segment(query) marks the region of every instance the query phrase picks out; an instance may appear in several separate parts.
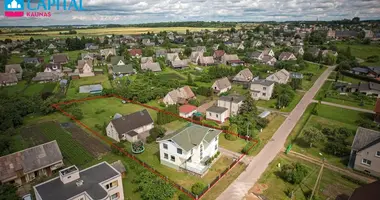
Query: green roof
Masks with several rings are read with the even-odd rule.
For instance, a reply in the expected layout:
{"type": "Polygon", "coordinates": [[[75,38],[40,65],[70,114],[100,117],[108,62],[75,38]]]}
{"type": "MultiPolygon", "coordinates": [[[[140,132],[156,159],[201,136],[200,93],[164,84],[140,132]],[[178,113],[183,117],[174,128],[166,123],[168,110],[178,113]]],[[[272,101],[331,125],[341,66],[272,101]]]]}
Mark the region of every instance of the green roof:
{"type": "Polygon", "coordinates": [[[134,71],[132,65],[116,65],[112,67],[112,69],[113,73],[117,73],[124,74],[128,73],[129,74],[134,73],[134,71]]]}
{"type": "Polygon", "coordinates": [[[209,128],[198,125],[192,125],[179,130],[179,131],[167,135],[162,138],[157,140],[158,141],[171,140],[177,144],[183,149],[186,151],[190,151],[193,147],[200,145],[202,141],[209,143],[218,135],[222,132],[222,131],[209,128]]]}

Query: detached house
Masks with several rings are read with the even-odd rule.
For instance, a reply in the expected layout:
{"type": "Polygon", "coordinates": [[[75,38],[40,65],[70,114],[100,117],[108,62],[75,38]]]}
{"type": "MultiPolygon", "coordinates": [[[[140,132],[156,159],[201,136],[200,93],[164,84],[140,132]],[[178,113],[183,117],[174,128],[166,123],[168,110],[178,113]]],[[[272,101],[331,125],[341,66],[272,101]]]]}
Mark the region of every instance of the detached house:
{"type": "Polygon", "coordinates": [[[106,162],[102,162],[85,169],[80,170],[74,165],[66,168],[59,171],[59,176],[41,183],[33,187],[36,200],[86,200],[95,199],[99,200],[101,199],[120,200],[124,200],[122,176],[120,172],[112,166],[106,162]]]}
{"type": "Polygon", "coordinates": [[[212,90],[213,89],[215,93],[220,94],[226,92],[232,88],[232,86],[230,82],[227,77],[225,77],[220,79],[219,79],[214,82],[212,86],[212,90]]]}
{"type": "Polygon", "coordinates": [[[103,59],[106,59],[110,56],[116,56],[116,50],[115,48],[112,48],[108,49],[102,49],[100,50],[100,54],[103,59]]]}
{"type": "Polygon", "coordinates": [[[112,66],[112,72],[114,76],[119,76],[119,77],[131,75],[136,73],[136,72],[132,65],[130,64],[126,65],[116,65],[112,66]]]}
{"type": "Polygon", "coordinates": [[[265,49],[264,50],[262,53],[266,56],[269,56],[274,57],[275,55],[273,50],[269,48],[267,48],[265,49]]]}
{"type": "Polygon", "coordinates": [[[67,64],[69,61],[69,57],[65,54],[56,54],[52,56],[52,63],[59,64],[67,64]]]}
{"type": "Polygon", "coordinates": [[[175,61],[179,61],[180,59],[179,55],[177,54],[179,53],[167,53],[166,56],[166,63],[169,64],[170,64],[175,61]]]}
{"type": "Polygon", "coordinates": [[[20,64],[11,64],[9,65],[5,65],[5,73],[14,74],[15,74],[18,80],[21,80],[22,79],[23,69],[22,69],[20,64]]]}
{"type": "Polygon", "coordinates": [[[171,91],[163,98],[163,102],[167,105],[180,104],[186,104],[188,100],[196,98],[195,95],[189,86],[184,86],[184,87],[176,89],[171,91]]]}
{"type": "Polygon", "coordinates": [[[223,64],[232,65],[230,66],[235,66],[240,65],[245,63],[238,58],[237,54],[233,54],[229,55],[230,54],[224,54],[221,59],[221,63],[223,64]]]}
{"type": "Polygon", "coordinates": [[[185,68],[189,66],[190,61],[189,59],[185,59],[183,60],[175,60],[170,63],[172,67],[172,68],[177,69],[181,69],[185,68]]]}
{"type": "Polygon", "coordinates": [[[141,59],[140,63],[142,64],[149,63],[153,63],[153,58],[151,57],[141,57],[141,59]]]}
{"type": "Polygon", "coordinates": [[[199,63],[198,62],[201,57],[203,57],[203,51],[195,51],[197,52],[192,52],[190,56],[190,58],[191,62],[195,63],[199,63]]]}
{"type": "Polygon", "coordinates": [[[153,72],[160,72],[161,70],[160,64],[157,62],[149,62],[141,64],[141,70],[145,71],[149,71],[149,70],[153,72]]]}
{"type": "Polygon", "coordinates": [[[140,49],[131,49],[130,48],[129,53],[133,58],[137,58],[142,56],[142,50],[140,49]]]}
{"type": "Polygon", "coordinates": [[[211,56],[206,56],[208,57],[201,56],[198,61],[198,65],[204,66],[208,66],[216,64],[215,63],[214,58],[211,56]]]}
{"type": "Polygon", "coordinates": [[[61,64],[53,63],[48,63],[45,67],[44,72],[53,72],[57,74],[60,74],[62,72],[62,68],[61,64]]]}
{"type": "Polygon", "coordinates": [[[225,51],[223,50],[216,50],[215,52],[214,50],[213,58],[216,60],[221,61],[222,58],[225,53],[225,51]]]}
{"type": "Polygon", "coordinates": [[[358,127],[352,145],[351,149],[351,153],[348,166],[357,170],[370,174],[374,176],[380,177],[380,132],[362,127],[358,127]]]}
{"type": "Polygon", "coordinates": [[[276,72],[273,74],[269,75],[266,79],[267,80],[279,83],[280,84],[284,84],[288,83],[288,82],[290,79],[290,74],[287,70],[283,69],[280,69],[282,70],[276,72]]]}
{"type": "Polygon", "coordinates": [[[36,76],[33,79],[32,77],[32,81],[39,82],[39,83],[54,82],[59,80],[59,76],[56,73],[52,72],[37,72],[36,76]]]}
{"type": "Polygon", "coordinates": [[[18,79],[16,75],[17,74],[11,73],[0,73],[0,87],[4,86],[8,86],[15,85],[18,83],[18,79]]]}
{"type": "Polygon", "coordinates": [[[187,105],[183,105],[179,107],[179,116],[186,118],[188,118],[192,117],[195,112],[197,111],[197,107],[189,104],[185,104],[187,105]]]}
{"type": "Polygon", "coordinates": [[[225,121],[228,117],[228,109],[223,107],[213,106],[212,106],[206,110],[206,119],[214,121],[218,123],[224,123],[225,121]]]}
{"type": "Polygon", "coordinates": [[[119,142],[123,140],[126,140],[130,142],[135,142],[142,139],[149,135],[148,132],[154,127],[154,123],[152,118],[149,113],[146,109],[140,111],[126,115],[122,116],[120,114],[116,114],[113,120],[111,120],[106,129],[107,136],[119,142]]]}
{"type": "Polygon", "coordinates": [[[63,158],[60,150],[56,141],[55,140],[50,142],[29,148],[25,149],[21,151],[10,154],[0,157],[0,183],[14,183],[19,186],[30,182],[39,177],[44,176],[50,176],[58,169],[63,166],[63,158]]]}
{"type": "Polygon", "coordinates": [[[234,82],[241,83],[245,84],[251,82],[254,77],[253,76],[252,72],[247,68],[242,70],[233,78],[233,80],[234,82]]]}
{"type": "Polygon", "coordinates": [[[116,65],[124,65],[126,64],[124,56],[115,56],[111,57],[111,63],[113,66],[116,65]]]}
{"type": "Polygon", "coordinates": [[[250,91],[251,95],[254,100],[260,100],[258,99],[265,100],[270,100],[271,97],[273,92],[275,82],[263,79],[259,79],[259,80],[253,80],[250,86],[250,91]]]}
{"type": "Polygon", "coordinates": [[[297,60],[296,56],[292,53],[290,52],[282,52],[279,56],[279,60],[282,61],[297,60]]]}
{"type": "Polygon", "coordinates": [[[95,75],[93,71],[93,65],[91,61],[89,59],[88,61],[84,60],[78,60],[77,69],[76,71],[78,71],[80,77],[86,77],[93,76],[95,75]]]}
{"type": "Polygon", "coordinates": [[[298,55],[303,56],[304,54],[304,50],[302,46],[293,46],[292,49],[295,55],[298,56],[298,55]]]}
{"type": "Polygon", "coordinates": [[[31,64],[37,66],[41,64],[39,63],[41,63],[39,59],[35,57],[32,58],[28,57],[29,58],[25,58],[23,59],[24,63],[31,64]]]}
{"type": "Polygon", "coordinates": [[[195,175],[204,176],[208,171],[211,166],[206,164],[208,160],[212,157],[216,155],[219,149],[219,135],[222,131],[209,128],[197,125],[192,125],[171,134],[167,135],[162,138],[157,140],[160,148],[160,161],[162,165],[179,170],[183,170],[195,175]]]}
{"type": "Polygon", "coordinates": [[[217,104],[218,107],[222,107],[227,109],[227,117],[233,116],[238,114],[239,112],[240,106],[242,105],[245,98],[241,96],[235,95],[230,95],[226,96],[222,96],[218,99],[217,104]]]}

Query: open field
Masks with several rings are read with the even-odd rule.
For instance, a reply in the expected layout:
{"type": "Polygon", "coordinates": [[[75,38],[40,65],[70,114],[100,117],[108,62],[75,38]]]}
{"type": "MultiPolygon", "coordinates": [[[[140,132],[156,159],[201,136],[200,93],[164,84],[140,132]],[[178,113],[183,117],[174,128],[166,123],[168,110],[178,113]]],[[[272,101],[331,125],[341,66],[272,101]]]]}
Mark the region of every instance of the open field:
{"type": "MultiPolygon", "coordinates": [[[[260,178],[258,182],[260,184],[265,184],[268,188],[264,190],[263,195],[269,199],[289,199],[287,192],[293,192],[293,199],[301,200],[305,200],[309,199],[308,196],[314,185],[317,178],[320,167],[319,166],[296,158],[290,157],[284,155],[280,155],[271,163],[264,173],[260,178]],[[284,181],[279,175],[280,170],[277,165],[280,163],[282,167],[285,164],[295,163],[298,162],[302,164],[308,169],[308,174],[303,180],[300,184],[292,184],[284,181]]],[[[319,190],[314,194],[324,199],[335,199],[340,196],[349,196],[358,185],[347,180],[343,178],[341,174],[335,172],[325,168],[323,172],[319,186],[319,190]]]]}
{"type": "MultiPolygon", "coordinates": [[[[353,45],[345,44],[339,43],[341,44],[337,44],[337,48],[345,50],[348,46],[350,46],[352,55],[361,59],[366,60],[367,57],[374,55],[380,55],[380,46],[378,45],[363,45],[357,44],[353,45]]],[[[362,65],[371,66],[380,66],[380,61],[376,61],[378,62],[372,63],[367,62],[361,63],[362,65]]]]}
{"type": "MultiPolygon", "coordinates": [[[[212,30],[227,29],[225,28],[208,28],[186,27],[156,27],[152,28],[144,27],[118,27],[116,28],[110,28],[88,29],[75,29],[77,32],[76,36],[92,36],[113,35],[111,34],[120,35],[129,35],[140,34],[144,33],[151,32],[157,33],[161,31],[174,31],[185,34],[186,30],[195,31],[206,30],[204,29],[212,30]]],[[[60,35],[59,32],[61,31],[48,31],[44,32],[43,31],[39,32],[35,32],[31,33],[32,35],[27,35],[3,34],[0,35],[0,41],[9,38],[13,40],[19,39],[22,40],[30,39],[28,38],[33,37],[36,39],[45,39],[51,37],[72,37],[76,35],[60,35]]]]}
{"type": "MultiPolygon", "coordinates": [[[[281,108],[280,111],[285,112],[291,112],[302,98],[304,94],[305,93],[297,91],[295,96],[288,106],[284,108],[281,108]]],[[[271,108],[275,109],[276,107],[277,99],[271,99],[267,101],[263,100],[258,100],[257,102],[257,106],[263,107],[266,108],[271,108]]]]}

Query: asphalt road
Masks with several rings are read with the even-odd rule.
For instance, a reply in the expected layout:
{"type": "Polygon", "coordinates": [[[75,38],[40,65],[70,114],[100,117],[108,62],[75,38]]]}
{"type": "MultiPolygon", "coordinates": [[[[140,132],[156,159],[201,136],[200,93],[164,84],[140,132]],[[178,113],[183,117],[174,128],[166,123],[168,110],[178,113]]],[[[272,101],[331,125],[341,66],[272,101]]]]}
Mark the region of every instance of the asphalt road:
{"type": "Polygon", "coordinates": [[[263,173],[276,156],[281,150],[283,148],[287,138],[303,114],[309,104],[312,102],[313,98],[326,80],[335,67],[331,66],[320,76],[309,91],[307,91],[303,97],[287,118],[274,134],[269,142],[265,146],[258,155],[254,157],[246,169],[216,200],[240,200],[247,194],[249,189],[253,187],[253,186],[263,173]]]}

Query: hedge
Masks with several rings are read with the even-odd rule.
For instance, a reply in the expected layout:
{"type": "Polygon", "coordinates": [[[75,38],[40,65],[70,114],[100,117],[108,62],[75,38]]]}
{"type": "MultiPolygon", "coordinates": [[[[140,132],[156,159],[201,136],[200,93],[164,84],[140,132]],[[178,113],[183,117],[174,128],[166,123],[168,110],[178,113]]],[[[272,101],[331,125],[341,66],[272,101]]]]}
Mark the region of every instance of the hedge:
{"type": "Polygon", "coordinates": [[[376,79],[369,77],[361,75],[350,73],[352,72],[344,71],[339,72],[343,75],[358,79],[369,82],[379,83],[380,85],[380,81],[376,79]]]}

